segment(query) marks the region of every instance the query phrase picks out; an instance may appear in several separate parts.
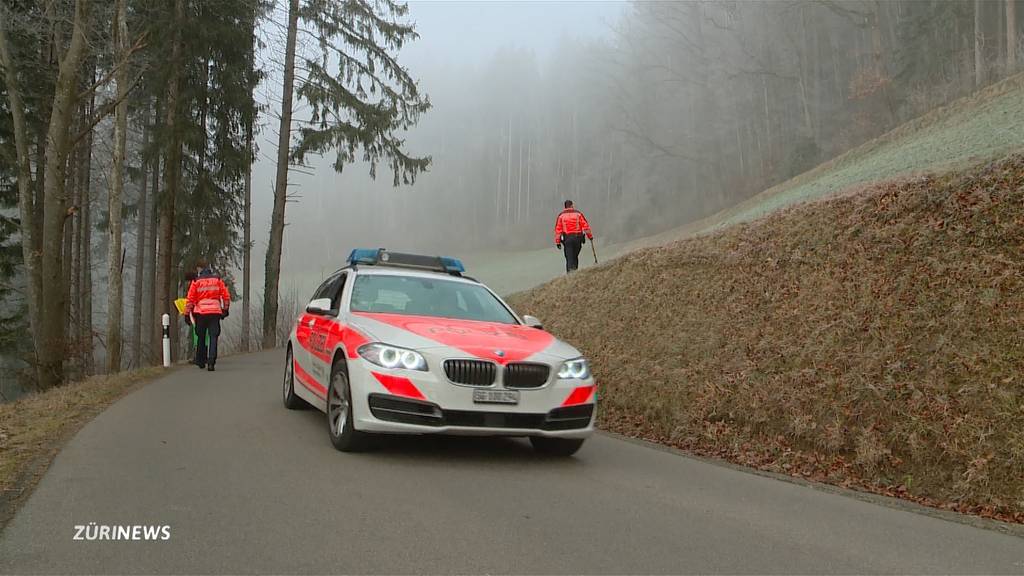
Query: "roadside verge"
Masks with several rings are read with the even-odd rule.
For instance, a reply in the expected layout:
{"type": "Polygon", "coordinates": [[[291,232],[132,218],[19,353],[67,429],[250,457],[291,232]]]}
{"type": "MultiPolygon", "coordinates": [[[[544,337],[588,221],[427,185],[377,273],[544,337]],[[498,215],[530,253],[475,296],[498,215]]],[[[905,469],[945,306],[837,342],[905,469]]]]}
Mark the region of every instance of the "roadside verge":
{"type": "Polygon", "coordinates": [[[159,366],[113,375],[100,375],[43,392],[30,394],[16,401],[0,405],[0,531],[4,528],[20,504],[26,500],[59,451],[83,426],[116,401],[145,384],[169,372],[159,366]]]}

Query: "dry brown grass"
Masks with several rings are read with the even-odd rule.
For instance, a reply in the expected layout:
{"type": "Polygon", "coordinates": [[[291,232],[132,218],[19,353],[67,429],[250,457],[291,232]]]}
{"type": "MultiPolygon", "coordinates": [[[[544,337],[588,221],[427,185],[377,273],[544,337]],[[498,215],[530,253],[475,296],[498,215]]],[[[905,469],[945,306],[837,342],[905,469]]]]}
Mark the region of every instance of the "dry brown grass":
{"type": "Polygon", "coordinates": [[[753,223],[635,253],[511,298],[517,310],[541,317],[553,332],[579,346],[592,360],[601,386],[602,427],[761,468],[890,494],[945,508],[1021,522],[1024,516],[1024,154],[962,172],[880,184],[865,191],[786,210],[753,223]]]}
{"type": "Polygon", "coordinates": [[[164,373],[164,369],[153,367],[111,376],[98,376],[76,383],[72,383],[46,392],[31,394],[11,403],[0,404],[0,528],[13,514],[15,506],[27,496],[65,441],[75,434],[81,427],[115,401],[136,388],[140,383],[164,373]]]}

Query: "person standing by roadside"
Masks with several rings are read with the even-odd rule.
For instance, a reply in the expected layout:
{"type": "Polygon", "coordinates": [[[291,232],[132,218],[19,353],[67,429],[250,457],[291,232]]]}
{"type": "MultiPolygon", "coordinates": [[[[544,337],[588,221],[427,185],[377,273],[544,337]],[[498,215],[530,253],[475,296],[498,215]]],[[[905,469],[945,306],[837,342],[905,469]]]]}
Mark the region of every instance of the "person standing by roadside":
{"type": "Polygon", "coordinates": [[[563,249],[566,262],[566,269],[567,273],[577,270],[579,266],[579,255],[587,238],[593,241],[593,234],[589,224],[582,212],[575,210],[572,200],[565,200],[564,209],[556,219],[554,234],[556,248],[563,249]]]}
{"type": "Polygon", "coordinates": [[[195,362],[200,368],[206,367],[210,371],[214,371],[217,358],[217,345],[220,332],[220,321],[228,316],[231,297],[227,287],[205,258],[200,258],[195,265],[199,271],[196,278],[190,285],[187,297],[186,314],[194,317],[197,339],[195,362]]]}

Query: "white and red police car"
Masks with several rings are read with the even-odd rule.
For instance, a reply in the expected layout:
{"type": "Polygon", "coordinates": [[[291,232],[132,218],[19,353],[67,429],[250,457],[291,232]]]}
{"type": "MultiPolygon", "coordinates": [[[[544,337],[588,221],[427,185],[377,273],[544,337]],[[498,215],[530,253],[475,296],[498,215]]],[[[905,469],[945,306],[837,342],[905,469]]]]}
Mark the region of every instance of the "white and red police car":
{"type": "Polygon", "coordinates": [[[596,387],[587,362],[576,349],[545,332],[534,317],[520,317],[488,287],[464,275],[463,265],[457,259],[390,252],[383,249],[356,249],[349,257],[348,265],[330,276],[317,290],[289,336],[283,388],[284,405],[292,410],[309,404],[326,413],[331,443],[342,452],[364,448],[369,434],[382,433],[528,436],[537,451],[560,455],[573,455],[595,428],[596,387]]]}

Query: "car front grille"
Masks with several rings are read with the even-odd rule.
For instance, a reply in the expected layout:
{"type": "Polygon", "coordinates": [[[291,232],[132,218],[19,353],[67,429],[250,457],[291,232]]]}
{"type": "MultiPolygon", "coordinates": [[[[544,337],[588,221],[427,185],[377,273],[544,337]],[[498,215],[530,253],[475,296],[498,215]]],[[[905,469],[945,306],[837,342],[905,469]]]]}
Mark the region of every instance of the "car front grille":
{"type": "Polygon", "coordinates": [[[544,364],[524,363],[511,363],[506,366],[504,376],[504,386],[508,388],[538,388],[543,386],[547,383],[550,373],[550,367],[544,364]]]}
{"type": "Polygon", "coordinates": [[[492,362],[476,360],[446,360],[444,363],[444,370],[449,380],[455,383],[473,386],[489,386],[493,384],[496,376],[496,366],[492,362]]]}

